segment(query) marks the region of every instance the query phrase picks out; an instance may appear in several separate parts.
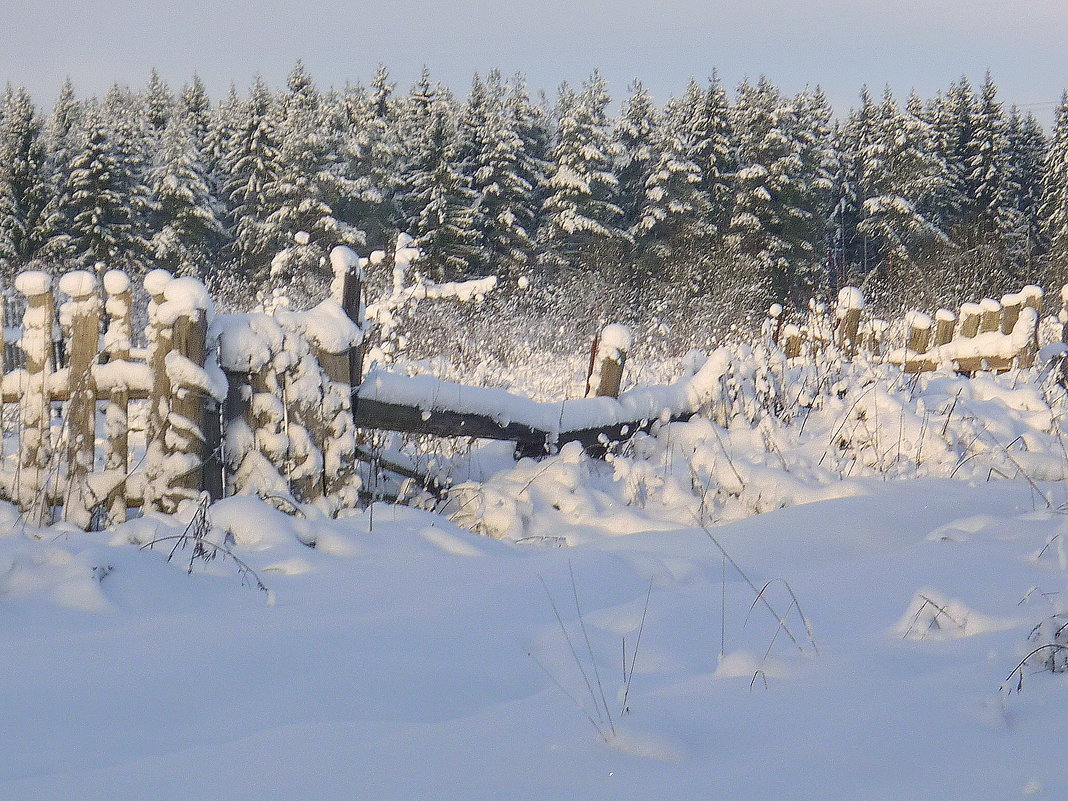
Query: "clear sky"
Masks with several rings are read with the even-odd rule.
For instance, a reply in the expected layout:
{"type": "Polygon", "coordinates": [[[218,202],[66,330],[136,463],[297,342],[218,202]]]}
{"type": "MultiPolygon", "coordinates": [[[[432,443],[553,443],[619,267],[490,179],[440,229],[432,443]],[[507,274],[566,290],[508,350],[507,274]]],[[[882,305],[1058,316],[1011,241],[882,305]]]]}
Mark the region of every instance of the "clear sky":
{"type": "Polygon", "coordinates": [[[1068,81],[1068,0],[605,0],[332,0],[325,2],[210,0],[21,0],[0,0],[0,78],[27,86],[40,103],[51,103],[64,77],[70,74],[80,95],[101,93],[114,82],[142,86],[153,66],[176,87],[197,71],[217,98],[234,82],[243,90],[257,72],[277,87],[299,57],[323,86],[369,79],[378,63],[385,63],[405,90],[425,62],[434,76],[463,93],[476,70],[524,71],[532,88],[553,92],[563,79],[578,83],[596,66],[609,79],[614,97],[622,97],[631,78],[640,77],[660,101],[682,89],[690,76],[705,78],[715,67],[729,85],[765,72],[782,89],[793,92],[807,84],[821,84],[839,112],[853,104],[862,83],[879,92],[887,82],[902,97],[913,87],[926,97],[964,73],[979,83],[986,68],[992,70],[1006,101],[1028,107],[1047,123],[1068,81]]]}

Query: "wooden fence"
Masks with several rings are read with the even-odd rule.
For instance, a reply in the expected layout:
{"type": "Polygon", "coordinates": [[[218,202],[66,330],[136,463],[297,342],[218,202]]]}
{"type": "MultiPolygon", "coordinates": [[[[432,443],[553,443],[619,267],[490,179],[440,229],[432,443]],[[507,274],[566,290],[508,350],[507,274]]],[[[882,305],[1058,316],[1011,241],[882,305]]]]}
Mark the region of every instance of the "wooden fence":
{"type": "MultiPolygon", "coordinates": [[[[205,492],[213,499],[241,492],[333,507],[356,504],[360,487],[356,461],[370,458],[396,473],[418,474],[373,452],[357,433],[357,428],[513,440],[524,453],[544,453],[548,443],[577,441],[596,449],[606,435],[618,438],[648,421],[622,419],[618,410],[582,419],[593,424],[564,432],[551,422],[560,406],[548,404],[530,419],[512,421],[468,403],[447,406],[411,396],[419,380],[381,374],[364,387],[362,273],[354,261],[345,271],[341,296],[304,311],[213,315],[207,289],[198,281],[153,270],[144,277],[144,292],[134,293],[125,273],[74,271],[54,282],[45,272],[23,272],[15,280],[16,295],[0,305],[2,401],[15,407],[17,432],[15,453],[0,453],[0,494],[18,504],[30,523],[51,523],[56,516],[83,528],[121,522],[132,508],[168,513],[205,492]],[[135,296],[147,299],[136,316],[147,323],[142,332],[134,332],[135,296]],[[379,391],[385,379],[393,381],[393,394],[379,391]]],[[[628,342],[609,329],[611,336],[593,355],[590,396],[617,396],[628,342]]],[[[455,386],[445,393],[454,398],[493,390],[455,386]]],[[[502,407],[526,400],[508,396],[502,407]]]]}
{"type": "MultiPolygon", "coordinates": [[[[592,348],[586,398],[542,404],[502,391],[376,371],[364,375],[362,272],[355,261],[345,267],[340,295],[305,311],[214,315],[206,288],[198,281],[153,270],[144,277],[144,305],[135,316],[135,294],[125,273],[75,271],[60,277],[57,288],[44,272],[23,272],[14,283],[20,298],[0,304],[2,400],[8,407],[6,421],[18,425],[15,453],[0,452],[0,494],[18,504],[32,524],[51,523],[57,515],[82,528],[124,521],[130,508],[170,513],[184,500],[247,493],[335,509],[356,504],[360,490],[357,461],[370,460],[395,473],[421,478],[432,492],[437,486],[417,469],[374,452],[360,431],[376,429],[421,434],[486,438],[515,441],[519,455],[536,455],[573,441],[592,451],[665,420],[688,419],[711,397],[720,378],[716,361],[674,385],[619,391],[630,336],[619,325],[604,328],[592,348]],[[134,317],[145,323],[141,338],[134,329],[134,317]]],[[[818,308],[801,324],[789,323],[779,309],[770,322],[776,339],[789,359],[835,347],[848,358],[863,352],[911,373],[951,365],[963,371],[1031,365],[1036,353],[1041,290],[1030,287],[1019,293],[928,316],[914,313],[907,320],[907,332],[896,348],[887,338],[888,325],[867,316],[859,291],[844,289],[833,315],[818,308]]]]}
{"type": "Polygon", "coordinates": [[[902,325],[893,326],[868,314],[861,291],[851,287],[842,289],[833,312],[815,303],[802,323],[787,322],[780,307],[773,307],[770,313],[773,339],[790,359],[822,353],[832,346],[848,359],[864,353],[873,360],[896,365],[908,373],[926,372],[946,367],[968,374],[984,370],[1000,371],[1033,365],[1038,349],[1038,325],[1043,303],[1043,289],[1029,285],[1019,292],[1003,296],[1000,301],[988,298],[976,303],[964,303],[957,312],[942,308],[932,315],[914,311],[907,314],[902,325]]]}

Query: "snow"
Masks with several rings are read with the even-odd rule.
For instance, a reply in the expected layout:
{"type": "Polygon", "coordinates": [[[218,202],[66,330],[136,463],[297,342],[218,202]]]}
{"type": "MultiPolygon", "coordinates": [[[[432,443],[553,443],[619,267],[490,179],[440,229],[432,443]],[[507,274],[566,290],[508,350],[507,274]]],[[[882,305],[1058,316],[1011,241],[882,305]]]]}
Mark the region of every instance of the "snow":
{"type": "Polygon", "coordinates": [[[150,271],[145,275],[143,283],[145,289],[150,295],[155,296],[163,295],[166,286],[173,278],[170,273],[162,269],[155,269],[150,271]]]}
{"type": "Polygon", "coordinates": [[[838,308],[856,310],[865,308],[865,300],[862,291],[855,287],[843,287],[838,294],[838,308]]]}
{"type": "Polygon", "coordinates": [[[104,274],[103,281],[105,290],[108,295],[119,295],[124,293],[129,290],[130,282],[128,275],[123,270],[109,270],[104,274]]]}
{"type": "Polygon", "coordinates": [[[618,324],[608,324],[602,330],[600,336],[600,347],[606,349],[620,353],[627,353],[631,349],[632,337],[630,330],[625,326],[618,324]]]}
{"type": "Polygon", "coordinates": [[[14,284],[16,291],[28,297],[44,294],[50,291],[51,287],[51,278],[47,273],[40,271],[25,271],[18,274],[15,278],[14,284]]]}
{"type": "Polygon", "coordinates": [[[428,512],[385,506],[340,519],[288,517],[249,497],[227,500],[212,509],[213,538],[232,537],[234,552],[269,588],[261,593],[229,557],[189,565],[190,546],[167,560],[173,541],[141,550],[137,546],[182,532],[185,518],[144,517],[97,535],[50,530],[42,541],[22,536],[12,510],[0,509],[13,533],[0,539],[0,603],[9,622],[0,674],[8,700],[0,726],[7,744],[0,759],[0,796],[15,798],[131,801],[181,788],[181,798],[449,799],[698,798],[957,798],[998,801],[1028,792],[1068,794],[1068,771],[1061,756],[1068,688],[1061,675],[1030,673],[1020,694],[1003,688],[1005,677],[1028,648],[1027,633],[1047,604],[1031,587],[1060,589],[1065,575],[1054,559],[1026,559],[1062,529],[1060,516],[1035,507],[1025,482],[875,481],[865,485],[865,495],[794,507],[708,529],[731,557],[781,613],[795,594],[813,628],[814,651],[795,609],[786,618],[801,647],[793,645],[747,585],[700,528],[645,529],[568,548],[501,543],[471,534],[428,512]],[[923,595],[964,623],[903,637],[899,627],[923,595]],[[984,514],[965,542],[931,541],[929,531],[984,514]],[[935,749],[923,732],[939,732],[935,749]]]}
{"type": "Polygon", "coordinates": [[[93,273],[83,270],[75,270],[64,274],[59,278],[59,291],[74,298],[86,297],[96,291],[97,281],[96,277],[93,273]]]}

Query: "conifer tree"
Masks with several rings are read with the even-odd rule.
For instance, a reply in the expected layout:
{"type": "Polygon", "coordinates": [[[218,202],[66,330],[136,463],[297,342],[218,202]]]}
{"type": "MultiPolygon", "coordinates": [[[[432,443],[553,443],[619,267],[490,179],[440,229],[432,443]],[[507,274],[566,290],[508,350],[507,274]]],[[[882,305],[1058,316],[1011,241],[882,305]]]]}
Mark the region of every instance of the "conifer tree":
{"type": "Polygon", "coordinates": [[[543,222],[541,237],[554,262],[577,265],[605,254],[612,256],[632,241],[628,233],[622,230],[623,215],[618,203],[618,179],[614,172],[615,151],[606,113],[609,98],[605,82],[595,71],[578,94],[563,86],[558,107],[559,118],[556,141],[552,154],[553,172],[548,181],[548,195],[542,208],[543,222]]]}
{"type": "Polygon", "coordinates": [[[877,112],[873,138],[861,153],[862,220],[857,228],[870,244],[869,256],[886,280],[901,282],[906,265],[914,261],[926,247],[946,241],[945,233],[922,213],[927,201],[941,191],[947,181],[945,166],[935,152],[933,133],[927,124],[908,110],[900,112],[888,88],[877,112]]]}
{"type": "Polygon", "coordinates": [[[1050,264],[1057,283],[1064,283],[1068,273],[1068,92],[1065,92],[1056,113],[1055,121],[1047,152],[1042,187],[1042,204],[1040,213],[1045,236],[1047,240],[1050,264]]]}
{"type": "Polygon", "coordinates": [[[217,204],[210,191],[193,127],[196,122],[192,115],[178,113],[171,116],[163,135],[156,162],[149,174],[149,182],[152,193],[153,219],[151,245],[155,264],[179,275],[205,277],[223,240],[222,226],[217,217],[217,204]]]}
{"type": "Polygon", "coordinates": [[[13,90],[9,88],[5,94],[0,112],[0,248],[3,256],[16,266],[22,266],[41,253],[48,239],[46,224],[46,211],[50,198],[49,176],[42,122],[38,116],[27,91],[23,88],[13,90]]]}
{"type": "Polygon", "coordinates": [[[688,157],[699,169],[701,176],[700,188],[709,202],[709,222],[714,229],[717,240],[722,240],[729,226],[734,204],[734,178],[738,168],[737,151],[731,120],[731,112],[726,93],[714,71],[704,91],[696,82],[691,80],[684,96],[684,102],[689,111],[687,120],[679,121],[689,128],[688,136],[691,146],[688,157]]]}
{"type": "Polygon", "coordinates": [[[796,110],[764,76],[754,85],[744,81],[739,88],[735,125],[741,166],[737,173],[735,205],[730,227],[729,242],[736,253],[750,261],[754,270],[755,289],[780,302],[793,298],[799,290],[796,279],[796,267],[812,258],[813,244],[807,235],[811,225],[812,213],[807,207],[801,157],[803,144],[797,135],[796,110]]]}
{"type": "Polygon", "coordinates": [[[1046,138],[1039,124],[1032,114],[1021,117],[1017,108],[1012,107],[1006,129],[1006,136],[1008,143],[1008,167],[1011,185],[1016,188],[1015,208],[1020,216],[1022,227],[1016,238],[1010,242],[1009,256],[1017,271],[1027,276],[1033,275],[1036,261],[1044,252],[1044,245],[1039,211],[1042,195],[1043,164],[1046,150],[1046,138]]]}
{"type": "Polygon", "coordinates": [[[266,238],[286,254],[272,263],[272,272],[309,279],[315,276],[324,277],[330,274],[328,254],[337,244],[358,247],[364,244],[362,232],[338,218],[334,208],[344,201],[345,184],[341,162],[340,125],[332,122],[327,114],[328,108],[302,63],[298,62],[288,78],[288,89],[279,100],[279,127],[278,170],[275,180],[265,185],[265,198],[268,209],[264,231],[266,238]],[[297,235],[302,232],[308,235],[307,242],[297,242],[297,235]]]}
{"type": "Polygon", "coordinates": [[[249,98],[242,104],[240,118],[236,121],[223,156],[223,171],[226,177],[225,194],[228,201],[231,242],[229,248],[237,274],[249,277],[264,277],[271,259],[283,243],[278,243],[274,230],[267,221],[272,210],[270,198],[281,172],[277,113],[269,91],[261,79],[257,77],[249,98]]]}
{"type": "MultiPolygon", "coordinates": [[[[635,239],[663,264],[676,252],[687,246],[707,248],[714,233],[708,198],[701,187],[702,175],[700,168],[689,157],[693,147],[687,122],[690,109],[686,101],[673,101],[668,104],[662,122],[656,130],[656,141],[653,150],[656,160],[646,180],[638,218],[632,230],[635,239]]],[[[674,278],[689,279],[688,270],[679,270],[683,265],[670,265],[674,278]]]]}
{"type": "Polygon", "coordinates": [[[503,83],[499,72],[492,70],[482,88],[484,112],[474,114],[470,101],[461,123],[461,154],[460,167],[468,182],[475,205],[472,224],[476,227],[488,270],[505,274],[523,268],[532,261],[534,249],[536,168],[527,153],[521,131],[521,95],[503,83]]]}
{"type": "Polygon", "coordinates": [[[643,215],[643,208],[646,203],[646,184],[660,161],[660,157],[654,146],[654,138],[659,134],[655,108],[648,92],[639,80],[635,79],[630,86],[630,95],[624,104],[615,128],[616,172],[618,180],[618,204],[623,212],[622,225],[633,235],[639,234],[635,227],[643,215]]]}
{"type": "Polygon", "coordinates": [[[71,162],[69,182],[69,209],[71,214],[69,230],[73,255],[82,266],[90,268],[100,261],[111,267],[139,270],[147,253],[146,244],[142,238],[127,194],[129,181],[111,136],[115,125],[105,118],[101,110],[93,110],[85,119],[85,142],[71,162]]]}
{"type": "Polygon", "coordinates": [[[1009,144],[1005,130],[1005,121],[1001,103],[997,100],[997,90],[988,71],[973,116],[972,141],[968,144],[972,154],[967,181],[975,220],[976,236],[989,247],[1002,251],[1009,250],[1009,244],[1020,236],[1024,223],[1015,202],[1019,188],[1012,183],[1009,166],[1009,144]]]}

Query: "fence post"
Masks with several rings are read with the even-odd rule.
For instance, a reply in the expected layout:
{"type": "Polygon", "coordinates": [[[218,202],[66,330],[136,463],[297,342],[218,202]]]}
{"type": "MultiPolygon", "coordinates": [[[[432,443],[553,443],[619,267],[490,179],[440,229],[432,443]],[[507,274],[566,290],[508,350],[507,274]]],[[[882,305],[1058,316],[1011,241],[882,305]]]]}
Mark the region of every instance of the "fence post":
{"type": "Polygon", "coordinates": [[[906,349],[917,355],[926,354],[930,346],[934,324],[929,315],[914,311],[907,314],[906,321],[909,331],[906,349]]]}
{"type": "Polygon", "coordinates": [[[602,329],[597,340],[597,349],[594,360],[594,366],[587,388],[586,396],[607,397],[617,398],[620,391],[621,381],[628,353],[631,346],[631,333],[626,327],[618,324],[609,324],[602,329]]]}
{"type": "Polygon", "coordinates": [[[836,312],[838,320],[837,340],[836,344],[851,358],[856,354],[859,342],[859,331],[861,316],[865,303],[863,295],[860,289],[853,287],[844,287],[839,291],[836,312]]]}
{"type": "Polygon", "coordinates": [[[939,309],[936,313],[935,317],[936,321],[936,329],[934,343],[935,347],[945,345],[952,341],[957,318],[953,312],[947,309],[939,309]]]}
{"type": "MultiPolygon", "coordinates": [[[[205,464],[207,453],[203,429],[206,398],[202,387],[191,381],[184,381],[174,375],[168,375],[168,381],[171,385],[173,394],[168,420],[167,450],[171,457],[181,453],[188,467],[173,477],[172,482],[171,505],[176,508],[179,501],[186,498],[196,498],[205,486],[205,464]]],[[[191,365],[203,371],[206,354],[206,310],[192,309],[179,315],[174,322],[172,332],[172,354],[167,361],[174,364],[177,357],[186,359],[191,365]]]]}
{"type": "Polygon", "coordinates": [[[1000,332],[1006,335],[1011,334],[1019,318],[1021,310],[1024,305],[1024,298],[1023,293],[1011,293],[1003,296],[1001,300],[1001,304],[1003,311],[1000,332]]]}
{"type": "MultiPolygon", "coordinates": [[[[105,413],[105,466],[107,470],[120,472],[123,478],[110,493],[107,502],[110,524],[125,522],[127,511],[128,431],[129,394],[124,382],[115,381],[112,385],[105,413]]],[[[130,354],[132,330],[132,298],[126,273],[120,270],[110,270],[104,274],[103,283],[107,298],[105,302],[108,324],[104,338],[104,351],[108,364],[117,365],[130,361],[130,354]]]]}
{"type": "Polygon", "coordinates": [[[51,404],[48,382],[53,366],[53,347],[54,301],[51,289],[51,279],[46,273],[34,271],[20,273],[15,280],[15,289],[27,298],[27,306],[23,319],[23,334],[20,344],[25,356],[26,377],[20,405],[21,427],[19,446],[19,470],[17,491],[20,507],[30,524],[41,525],[53,522],[45,517],[49,507],[47,474],[49,461],[51,404]]]}
{"type": "Polygon", "coordinates": [[[65,407],[63,424],[67,434],[67,488],[64,500],[64,519],[82,528],[88,528],[96,500],[91,497],[86,480],[94,466],[95,454],[96,384],[92,368],[96,361],[100,327],[99,322],[100,307],[96,276],[89,272],[78,270],[63,275],[59,282],[59,290],[71,299],[61,306],[61,327],[70,339],[68,370],[68,400],[65,407]]]}
{"type": "Polygon", "coordinates": [[[159,485],[167,455],[165,437],[171,389],[166,369],[166,358],[172,347],[172,332],[170,326],[161,321],[159,311],[165,301],[164,290],[173,277],[166,270],[158,269],[149,272],[144,279],[144,286],[149,295],[147,336],[148,344],[148,364],[152,378],[145,435],[146,447],[146,461],[143,504],[146,510],[165,511],[161,506],[163,487],[159,485]]]}
{"type": "Polygon", "coordinates": [[[979,333],[985,333],[996,332],[1000,330],[1000,326],[1002,307],[998,301],[990,298],[985,298],[979,304],[981,311],[981,317],[979,329],[979,333]]]}
{"type": "Polygon", "coordinates": [[[983,310],[979,304],[971,303],[963,303],[960,308],[960,322],[959,329],[961,338],[970,339],[975,337],[979,331],[980,321],[983,310]]]}

